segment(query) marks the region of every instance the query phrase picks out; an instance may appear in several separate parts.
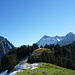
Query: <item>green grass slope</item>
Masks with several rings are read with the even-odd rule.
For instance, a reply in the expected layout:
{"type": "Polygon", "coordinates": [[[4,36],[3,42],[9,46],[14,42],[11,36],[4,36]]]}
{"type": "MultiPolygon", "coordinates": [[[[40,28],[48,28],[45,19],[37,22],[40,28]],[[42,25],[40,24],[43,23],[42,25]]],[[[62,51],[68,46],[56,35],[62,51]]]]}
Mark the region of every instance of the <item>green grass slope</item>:
{"type": "Polygon", "coordinates": [[[38,63],[38,68],[33,70],[29,69],[22,70],[24,71],[16,74],[18,75],[75,75],[75,70],[68,69],[61,67],[51,64],[47,63],[38,63]]]}

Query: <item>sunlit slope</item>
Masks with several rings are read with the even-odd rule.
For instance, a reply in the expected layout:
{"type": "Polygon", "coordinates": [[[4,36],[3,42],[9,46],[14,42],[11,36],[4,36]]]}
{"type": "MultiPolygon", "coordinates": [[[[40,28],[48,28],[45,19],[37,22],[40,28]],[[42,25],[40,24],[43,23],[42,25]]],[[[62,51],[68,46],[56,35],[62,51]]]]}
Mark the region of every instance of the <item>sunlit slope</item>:
{"type": "Polygon", "coordinates": [[[26,70],[28,69],[22,70],[24,71],[16,74],[18,75],[75,75],[75,70],[68,69],[57,66],[53,65],[54,64],[44,63],[37,63],[39,64],[37,69],[32,70],[30,69],[26,70]]]}

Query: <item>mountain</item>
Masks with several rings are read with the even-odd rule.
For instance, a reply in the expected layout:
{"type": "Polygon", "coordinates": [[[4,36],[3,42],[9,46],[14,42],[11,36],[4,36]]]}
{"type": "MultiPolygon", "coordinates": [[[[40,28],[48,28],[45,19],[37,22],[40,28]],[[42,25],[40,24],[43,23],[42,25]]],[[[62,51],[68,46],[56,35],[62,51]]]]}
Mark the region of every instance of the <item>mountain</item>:
{"type": "Polygon", "coordinates": [[[41,45],[44,46],[47,44],[50,45],[50,44],[54,44],[55,45],[62,40],[63,40],[64,36],[60,37],[61,36],[50,37],[45,35],[35,44],[38,44],[39,48],[41,45]]]}
{"type": "Polygon", "coordinates": [[[62,46],[63,46],[73,43],[74,40],[75,42],[75,34],[71,32],[67,34],[64,38],[64,39],[59,42],[59,45],[62,46]]]}
{"type": "Polygon", "coordinates": [[[5,38],[1,36],[0,37],[0,59],[1,59],[3,55],[7,53],[9,50],[14,48],[14,46],[5,38]]]}
{"type": "Polygon", "coordinates": [[[57,43],[61,46],[67,45],[73,42],[74,40],[75,42],[75,34],[71,32],[69,33],[65,36],[56,36],[52,37],[44,35],[36,44],[38,44],[39,48],[41,45],[44,46],[47,44],[50,45],[52,44],[56,45],[57,43]]]}

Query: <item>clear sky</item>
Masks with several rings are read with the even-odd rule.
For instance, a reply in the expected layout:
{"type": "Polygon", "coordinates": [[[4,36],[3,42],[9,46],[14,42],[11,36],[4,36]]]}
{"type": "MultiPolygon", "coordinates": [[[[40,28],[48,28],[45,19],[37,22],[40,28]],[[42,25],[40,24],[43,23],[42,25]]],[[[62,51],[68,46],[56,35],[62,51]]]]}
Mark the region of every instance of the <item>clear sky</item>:
{"type": "Polygon", "coordinates": [[[45,35],[52,36],[59,35],[59,36],[63,35],[62,36],[67,34],[67,33],[71,32],[75,33],[75,0],[0,0],[0,36],[2,36],[8,39],[13,45],[17,47],[23,45],[23,44],[28,45],[28,44],[30,45],[36,42],[42,37],[45,35]]]}

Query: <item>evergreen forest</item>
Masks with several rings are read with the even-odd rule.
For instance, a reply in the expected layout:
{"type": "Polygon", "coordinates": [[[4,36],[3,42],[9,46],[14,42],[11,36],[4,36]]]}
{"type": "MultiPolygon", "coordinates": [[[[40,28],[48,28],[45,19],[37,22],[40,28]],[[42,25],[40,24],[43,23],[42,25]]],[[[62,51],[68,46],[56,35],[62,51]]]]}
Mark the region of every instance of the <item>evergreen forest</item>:
{"type": "Polygon", "coordinates": [[[29,55],[28,62],[31,63],[40,62],[44,62],[53,64],[64,67],[66,68],[75,70],[75,42],[73,42],[73,43],[62,47],[61,48],[59,44],[58,44],[54,46],[55,45],[47,45],[47,43],[44,47],[42,46],[39,47],[44,49],[45,48],[46,48],[50,50],[50,52],[46,51],[43,51],[42,54],[41,54],[37,57],[36,57],[30,54],[32,54],[37,48],[38,50],[38,45],[36,44],[31,45],[33,46],[26,45],[28,46],[24,45],[18,48],[14,48],[14,49],[9,51],[6,55],[4,55],[0,61],[0,72],[7,70],[8,70],[9,73],[12,69],[13,69],[15,65],[17,65],[22,58],[24,58],[29,55]]]}

